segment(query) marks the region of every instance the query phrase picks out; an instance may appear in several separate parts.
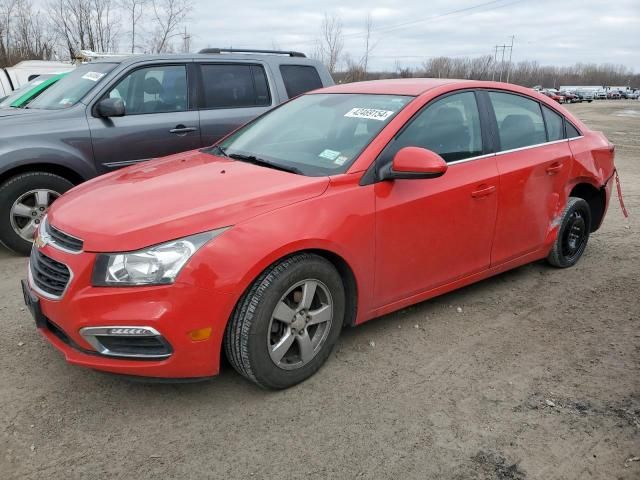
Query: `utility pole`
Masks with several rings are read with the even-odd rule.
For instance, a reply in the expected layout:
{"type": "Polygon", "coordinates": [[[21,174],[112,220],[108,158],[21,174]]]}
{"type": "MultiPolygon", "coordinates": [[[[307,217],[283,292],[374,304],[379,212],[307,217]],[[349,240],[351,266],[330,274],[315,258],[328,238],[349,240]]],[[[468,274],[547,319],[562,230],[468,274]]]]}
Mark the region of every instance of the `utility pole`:
{"type": "Polygon", "coordinates": [[[513,34],[511,37],[511,43],[509,47],[509,57],[507,69],[507,76],[506,80],[507,84],[509,82],[511,65],[514,40],[515,36],[513,34]]]}
{"type": "Polygon", "coordinates": [[[513,48],[514,36],[512,36],[510,45],[505,44],[501,45],[496,45],[494,48],[494,67],[492,75],[492,82],[495,78],[495,72],[497,65],[497,60],[498,50],[501,50],[501,59],[500,68],[499,81],[502,81],[502,79],[505,67],[505,60],[506,50],[509,50],[508,64],[507,68],[506,81],[509,82],[511,60],[512,58],[512,52],[513,48]]]}
{"type": "Polygon", "coordinates": [[[183,42],[183,53],[188,53],[190,50],[190,43],[191,35],[188,34],[186,26],[184,27],[183,42]]]}

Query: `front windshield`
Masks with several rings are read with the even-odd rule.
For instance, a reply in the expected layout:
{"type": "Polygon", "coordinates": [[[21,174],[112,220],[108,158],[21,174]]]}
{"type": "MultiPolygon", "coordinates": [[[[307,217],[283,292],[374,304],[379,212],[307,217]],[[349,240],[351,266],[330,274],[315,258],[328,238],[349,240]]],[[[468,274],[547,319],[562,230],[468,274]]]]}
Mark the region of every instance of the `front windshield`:
{"type": "Polygon", "coordinates": [[[11,107],[11,104],[17,100],[33,88],[41,84],[48,79],[54,76],[56,74],[43,74],[32,80],[23,85],[6,97],[0,102],[0,108],[4,108],[11,107]]]}
{"type": "Polygon", "coordinates": [[[413,97],[407,96],[363,94],[307,94],[273,110],[242,128],[218,145],[227,156],[257,157],[278,166],[296,170],[307,176],[322,176],[344,173],[362,151],[373,139],[413,97]]]}
{"type": "Polygon", "coordinates": [[[31,103],[28,107],[30,109],[38,109],[53,110],[69,108],[78,102],[92,89],[101,81],[104,76],[114,69],[117,64],[113,63],[92,63],[79,66],[44,92],[31,103]]]}

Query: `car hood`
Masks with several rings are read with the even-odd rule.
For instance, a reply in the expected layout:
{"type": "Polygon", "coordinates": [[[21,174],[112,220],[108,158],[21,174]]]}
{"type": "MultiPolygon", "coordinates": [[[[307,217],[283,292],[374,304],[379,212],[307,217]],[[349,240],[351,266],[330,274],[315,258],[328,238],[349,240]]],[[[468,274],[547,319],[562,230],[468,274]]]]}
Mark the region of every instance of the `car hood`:
{"type": "Polygon", "coordinates": [[[57,228],[83,240],[85,251],[101,252],[130,251],[189,235],[231,225],[278,208],[322,194],[328,186],[329,177],[307,177],[195,151],[147,162],[99,177],[74,188],[58,199],[49,211],[49,222],[57,228]]]}

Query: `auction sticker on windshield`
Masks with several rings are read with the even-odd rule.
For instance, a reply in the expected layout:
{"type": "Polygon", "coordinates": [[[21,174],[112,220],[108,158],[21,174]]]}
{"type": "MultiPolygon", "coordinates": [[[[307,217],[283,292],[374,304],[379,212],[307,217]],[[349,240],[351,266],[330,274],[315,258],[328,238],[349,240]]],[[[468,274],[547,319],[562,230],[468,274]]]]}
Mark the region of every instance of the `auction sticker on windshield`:
{"type": "Polygon", "coordinates": [[[82,78],[96,82],[102,78],[105,74],[104,73],[96,72],[88,72],[82,76],[82,78]]]}
{"type": "Polygon", "coordinates": [[[383,121],[387,120],[390,116],[394,114],[395,112],[387,110],[374,109],[368,108],[353,108],[343,116],[346,117],[355,118],[359,118],[383,121]]]}

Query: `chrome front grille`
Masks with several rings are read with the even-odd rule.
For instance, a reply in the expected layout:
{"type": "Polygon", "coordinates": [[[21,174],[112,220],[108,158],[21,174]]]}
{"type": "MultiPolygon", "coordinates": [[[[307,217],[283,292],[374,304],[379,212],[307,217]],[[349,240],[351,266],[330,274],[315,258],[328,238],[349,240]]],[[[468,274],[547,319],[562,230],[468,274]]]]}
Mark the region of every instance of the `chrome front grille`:
{"type": "Polygon", "coordinates": [[[29,264],[32,283],[39,293],[46,297],[56,299],[61,298],[71,279],[71,272],[67,266],[41,253],[35,246],[32,250],[29,264]]]}
{"type": "Polygon", "coordinates": [[[64,251],[75,253],[80,253],[83,249],[83,241],[64,232],[58,229],[47,222],[45,226],[45,230],[52,245],[64,251]]]}

